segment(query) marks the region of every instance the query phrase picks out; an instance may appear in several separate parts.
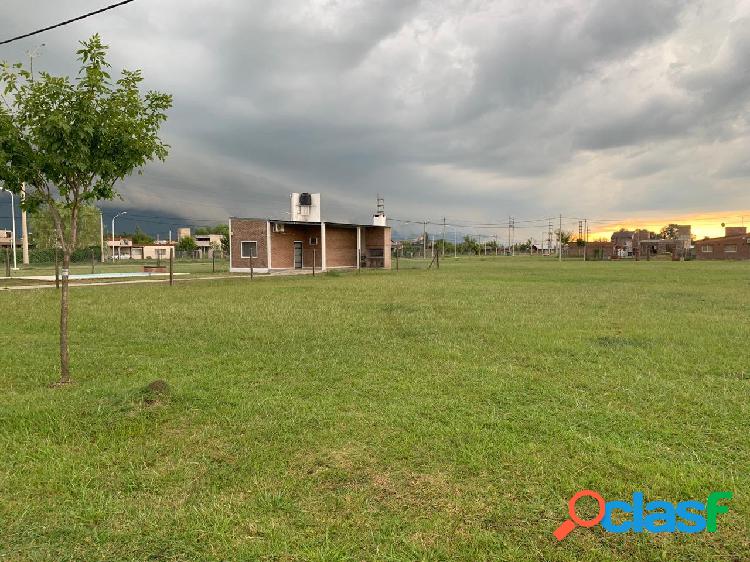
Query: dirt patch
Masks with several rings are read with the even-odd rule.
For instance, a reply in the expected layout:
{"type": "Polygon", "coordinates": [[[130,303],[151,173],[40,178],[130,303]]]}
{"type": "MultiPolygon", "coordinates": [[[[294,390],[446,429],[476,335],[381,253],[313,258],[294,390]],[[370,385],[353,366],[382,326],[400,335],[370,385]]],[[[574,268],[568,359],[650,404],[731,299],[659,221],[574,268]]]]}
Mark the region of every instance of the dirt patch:
{"type": "Polygon", "coordinates": [[[147,406],[155,406],[162,403],[168,399],[170,394],[170,388],[166,381],[158,379],[146,385],[142,391],[142,401],[147,406]]]}

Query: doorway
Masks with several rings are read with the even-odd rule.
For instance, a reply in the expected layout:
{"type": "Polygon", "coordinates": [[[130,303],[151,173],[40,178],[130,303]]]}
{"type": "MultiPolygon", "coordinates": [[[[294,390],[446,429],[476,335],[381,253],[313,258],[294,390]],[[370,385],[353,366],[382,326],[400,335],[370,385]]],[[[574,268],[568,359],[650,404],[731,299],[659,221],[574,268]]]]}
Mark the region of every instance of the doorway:
{"type": "Polygon", "coordinates": [[[303,243],[300,241],[294,241],[294,269],[301,269],[303,266],[303,243]]]}

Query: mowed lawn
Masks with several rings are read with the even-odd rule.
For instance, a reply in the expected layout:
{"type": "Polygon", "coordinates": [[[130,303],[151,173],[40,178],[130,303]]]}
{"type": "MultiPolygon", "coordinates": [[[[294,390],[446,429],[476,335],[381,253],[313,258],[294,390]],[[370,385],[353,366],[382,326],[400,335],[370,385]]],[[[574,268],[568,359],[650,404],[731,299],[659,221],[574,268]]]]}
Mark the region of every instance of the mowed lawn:
{"type": "Polygon", "coordinates": [[[748,560],[750,554],[750,263],[581,262],[495,257],[442,261],[440,270],[415,269],[266,279],[238,279],[71,289],[72,363],[76,384],[58,390],[46,386],[57,377],[58,294],[53,290],[0,292],[0,384],[0,559],[7,560],[748,560]],[[567,498],[584,487],[599,491],[606,499],[629,499],[634,491],[644,491],[647,500],[705,500],[711,491],[733,490],[729,513],[719,516],[716,534],[607,534],[601,528],[577,529],[559,545],[551,533],[567,516],[567,498]],[[143,387],[158,378],[170,385],[167,393],[145,392],[143,387]]]}

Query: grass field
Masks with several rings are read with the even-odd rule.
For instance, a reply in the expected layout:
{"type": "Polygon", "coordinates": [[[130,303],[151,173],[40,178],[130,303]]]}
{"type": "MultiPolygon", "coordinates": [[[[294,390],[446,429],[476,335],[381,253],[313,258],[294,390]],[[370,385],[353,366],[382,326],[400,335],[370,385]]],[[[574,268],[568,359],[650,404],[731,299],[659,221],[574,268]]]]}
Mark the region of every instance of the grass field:
{"type": "Polygon", "coordinates": [[[5,560],[690,560],[746,560],[750,558],[750,263],[574,262],[521,258],[444,260],[440,271],[421,269],[265,279],[233,279],[165,285],[135,285],[72,289],[72,364],[76,384],[59,390],[46,387],[56,376],[57,292],[1,291],[0,376],[3,392],[0,420],[0,559],[5,560]],[[607,499],[629,499],[634,491],[643,491],[647,499],[704,500],[712,490],[733,490],[729,513],[720,516],[718,533],[686,534],[607,534],[601,528],[577,529],[559,545],[551,534],[567,515],[567,498],[582,488],[596,489],[607,499]],[[143,389],[157,378],[170,385],[164,393],[143,389]]]}

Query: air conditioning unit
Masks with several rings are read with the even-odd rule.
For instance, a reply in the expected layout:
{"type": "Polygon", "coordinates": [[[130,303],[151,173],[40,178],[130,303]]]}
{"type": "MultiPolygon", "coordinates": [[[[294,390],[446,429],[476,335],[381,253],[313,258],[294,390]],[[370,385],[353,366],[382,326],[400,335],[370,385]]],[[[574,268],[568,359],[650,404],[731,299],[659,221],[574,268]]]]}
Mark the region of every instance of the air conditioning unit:
{"type": "Polygon", "coordinates": [[[317,246],[319,242],[319,241],[318,237],[311,237],[309,240],[309,245],[312,246],[317,246]]]}
{"type": "Polygon", "coordinates": [[[279,233],[283,233],[285,230],[285,225],[282,223],[274,223],[273,226],[273,232],[279,233]]]}

